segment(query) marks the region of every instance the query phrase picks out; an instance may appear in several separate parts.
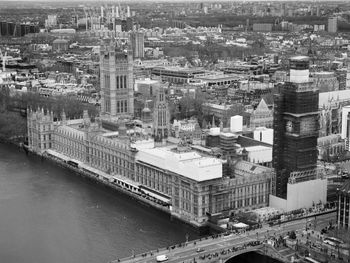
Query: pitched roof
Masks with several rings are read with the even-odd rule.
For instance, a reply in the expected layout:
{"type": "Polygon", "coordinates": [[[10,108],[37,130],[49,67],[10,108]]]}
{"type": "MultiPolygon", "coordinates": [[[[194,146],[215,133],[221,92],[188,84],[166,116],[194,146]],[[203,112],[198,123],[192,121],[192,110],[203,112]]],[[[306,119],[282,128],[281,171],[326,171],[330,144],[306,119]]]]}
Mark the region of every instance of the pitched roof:
{"type": "Polygon", "coordinates": [[[267,105],[273,105],[274,103],[273,98],[273,94],[271,93],[269,94],[265,94],[263,97],[264,100],[267,105]]]}
{"type": "Polygon", "coordinates": [[[269,111],[269,109],[264,99],[265,98],[262,98],[258,105],[256,109],[256,111],[269,111]]]}

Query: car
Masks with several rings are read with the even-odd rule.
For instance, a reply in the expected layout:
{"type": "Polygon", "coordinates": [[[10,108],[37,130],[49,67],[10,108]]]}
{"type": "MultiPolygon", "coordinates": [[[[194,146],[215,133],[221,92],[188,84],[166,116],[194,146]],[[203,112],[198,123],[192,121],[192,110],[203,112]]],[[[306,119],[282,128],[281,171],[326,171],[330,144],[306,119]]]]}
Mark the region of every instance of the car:
{"type": "Polygon", "coordinates": [[[206,251],[202,248],[197,248],[196,252],[198,253],[206,251]]]}
{"type": "Polygon", "coordinates": [[[169,259],[168,256],[164,255],[160,255],[156,257],[156,261],[159,262],[163,262],[168,260],[169,259]]]}

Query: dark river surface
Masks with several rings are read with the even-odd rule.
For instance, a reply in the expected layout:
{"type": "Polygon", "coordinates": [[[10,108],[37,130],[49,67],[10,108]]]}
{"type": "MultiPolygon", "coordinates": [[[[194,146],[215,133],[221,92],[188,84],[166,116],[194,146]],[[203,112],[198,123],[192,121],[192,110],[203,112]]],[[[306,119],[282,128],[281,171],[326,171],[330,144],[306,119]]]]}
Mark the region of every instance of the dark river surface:
{"type": "Polygon", "coordinates": [[[57,166],[53,163],[46,160],[42,162],[38,157],[26,155],[16,147],[0,143],[0,262],[11,263],[74,263],[97,262],[106,263],[114,259],[130,256],[133,252],[138,253],[186,241],[186,234],[192,239],[198,238],[197,232],[192,228],[177,221],[171,221],[168,215],[146,206],[117,192],[83,178],[66,169],[57,166]]]}

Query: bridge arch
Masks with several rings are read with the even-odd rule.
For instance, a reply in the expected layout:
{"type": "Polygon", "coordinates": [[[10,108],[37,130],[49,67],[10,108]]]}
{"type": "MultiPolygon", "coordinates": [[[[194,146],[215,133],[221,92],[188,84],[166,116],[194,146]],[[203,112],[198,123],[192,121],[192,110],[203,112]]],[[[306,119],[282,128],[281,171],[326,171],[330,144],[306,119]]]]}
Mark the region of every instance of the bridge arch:
{"type": "Polygon", "coordinates": [[[225,263],[233,263],[242,262],[253,263],[257,262],[262,263],[282,263],[282,261],[280,261],[272,257],[265,255],[265,254],[262,248],[257,248],[259,249],[250,248],[252,249],[246,249],[240,252],[241,251],[239,251],[223,261],[225,263]]]}

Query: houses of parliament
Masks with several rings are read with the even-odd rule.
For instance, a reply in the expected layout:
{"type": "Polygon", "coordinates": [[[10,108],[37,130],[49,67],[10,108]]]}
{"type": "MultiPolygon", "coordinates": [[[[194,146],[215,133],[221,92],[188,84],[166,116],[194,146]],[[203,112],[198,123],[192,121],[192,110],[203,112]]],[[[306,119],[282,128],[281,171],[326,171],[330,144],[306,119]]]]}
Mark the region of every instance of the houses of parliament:
{"type": "Polygon", "coordinates": [[[155,204],[160,204],[172,215],[194,225],[200,226],[206,223],[210,216],[216,214],[230,214],[268,206],[269,202],[269,195],[275,193],[275,174],[272,168],[253,163],[239,157],[229,160],[214,154],[204,145],[191,145],[178,138],[171,137],[170,117],[166,95],[166,87],[159,87],[155,100],[153,112],[147,122],[142,122],[141,127],[127,125],[133,122],[133,79],[132,58],[128,49],[124,50],[116,43],[110,42],[101,47],[100,60],[102,102],[100,115],[92,120],[86,110],[80,119],[68,119],[63,111],[58,120],[54,120],[53,113],[45,109],[28,109],[27,125],[29,150],[38,154],[51,156],[64,162],[74,164],[78,169],[85,170],[112,183],[119,183],[122,188],[151,197],[155,204]],[[105,122],[112,123],[116,129],[108,129],[105,122]]]}

